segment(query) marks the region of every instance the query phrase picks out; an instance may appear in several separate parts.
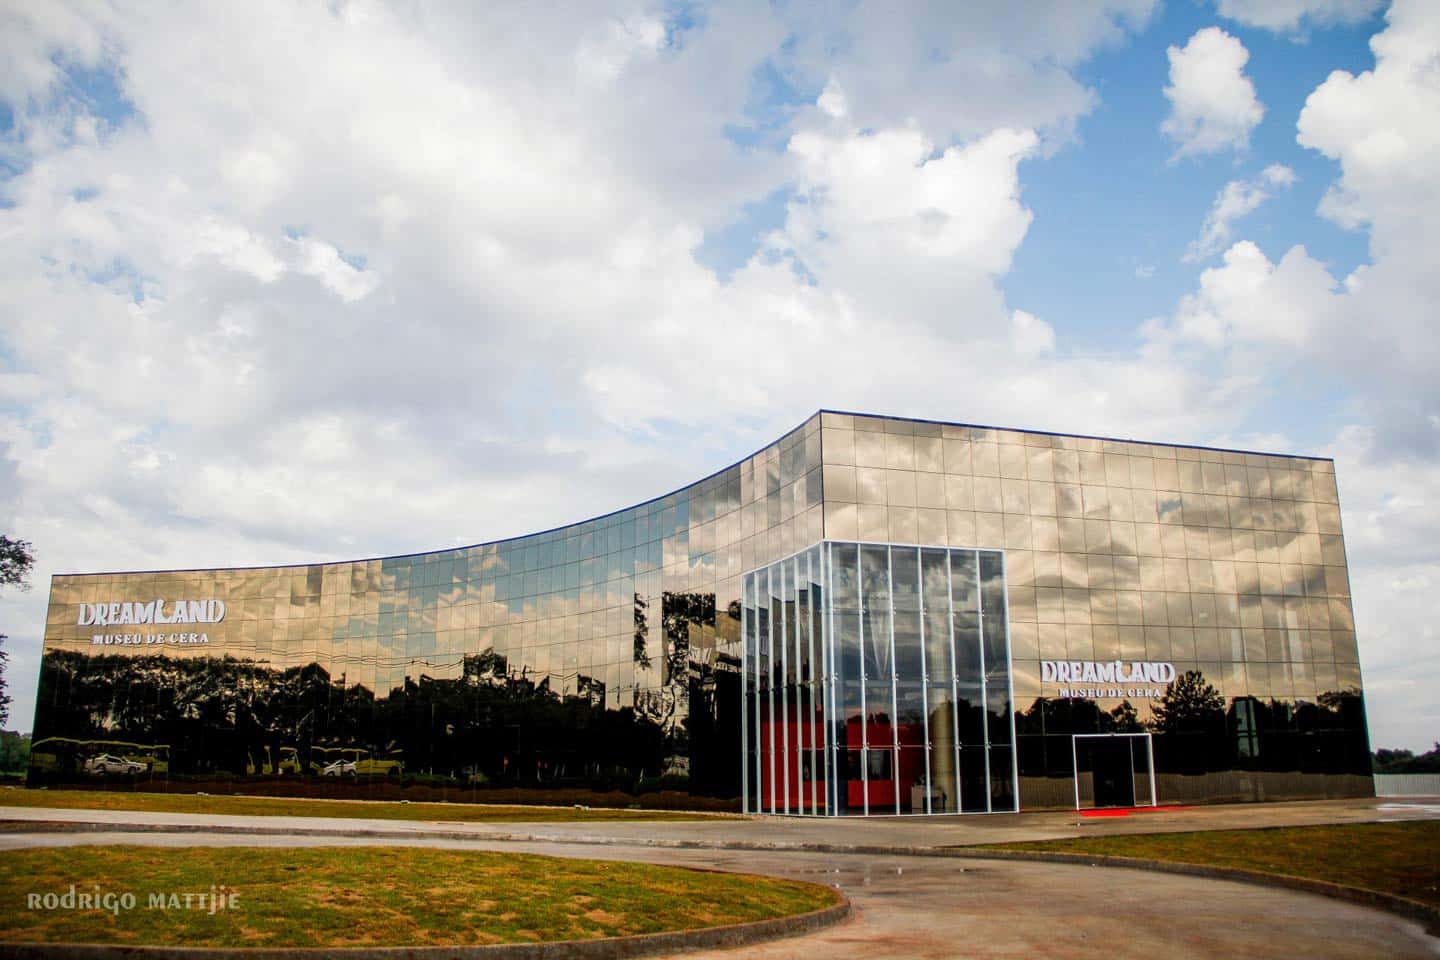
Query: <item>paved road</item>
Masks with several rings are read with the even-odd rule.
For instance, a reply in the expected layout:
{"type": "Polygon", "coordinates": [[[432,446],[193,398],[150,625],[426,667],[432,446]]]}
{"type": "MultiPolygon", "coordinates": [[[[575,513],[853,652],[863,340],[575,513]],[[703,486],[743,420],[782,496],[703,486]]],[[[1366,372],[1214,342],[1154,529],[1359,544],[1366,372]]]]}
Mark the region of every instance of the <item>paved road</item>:
{"type": "Polygon", "coordinates": [[[1073,812],[1030,813],[956,817],[883,817],[846,819],[766,817],[683,821],[602,821],[546,823],[418,821],[364,818],[365,803],[355,802],[356,818],[303,816],[306,800],[292,800],[296,816],[246,816],[5,806],[0,790],[0,821],[34,821],[129,824],[152,829],[161,827],[288,830],[379,833],[394,839],[443,833],[457,838],[528,839],[573,842],[701,843],[719,846],[742,844],[799,847],[836,844],[881,847],[943,847],[1124,834],[1440,818],[1440,798],[1412,801],[1365,799],[1166,808],[1120,817],[1082,817],[1073,812]]]}
{"type": "Polygon", "coordinates": [[[682,849],[639,845],[496,841],[423,834],[393,839],[300,836],[155,832],[135,833],[0,833],[0,851],[38,846],[92,844],[334,846],[376,844],[457,847],[697,866],[798,878],[835,885],[852,899],[856,915],[847,923],[813,935],[735,950],[683,954],[688,959],[817,957],[829,960],[896,958],[1162,957],[1166,960],[1207,957],[1294,956],[1315,960],[1331,958],[1440,958],[1440,943],[1415,924],[1382,912],[1314,896],[1248,884],[1111,868],[1025,862],[784,851],[682,849]]]}

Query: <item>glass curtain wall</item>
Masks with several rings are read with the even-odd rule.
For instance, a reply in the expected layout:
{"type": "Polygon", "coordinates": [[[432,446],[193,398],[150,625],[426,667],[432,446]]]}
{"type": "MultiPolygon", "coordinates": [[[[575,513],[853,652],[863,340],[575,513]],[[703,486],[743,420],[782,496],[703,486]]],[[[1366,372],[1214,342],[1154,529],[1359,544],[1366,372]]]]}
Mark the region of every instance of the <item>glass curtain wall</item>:
{"type": "Polygon", "coordinates": [[[746,811],[798,815],[882,815],[1012,811],[1016,809],[1013,720],[1004,563],[1002,552],[847,542],[826,542],[744,576],[742,601],[744,768],[743,787],[746,811]]]}
{"type": "MultiPolygon", "coordinates": [[[[55,576],[53,580],[38,691],[29,784],[148,785],[183,790],[287,795],[478,801],[497,790],[512,800],[738,809],[741,792],[741,573],[765,566],[824,539],[818,416],[745,460],[671,494],[608,515],[525,537],[431,553],[308,566],[55,576]],[[220,620],[174,627],[94,624],[96,606],[130,607],[157,599],[223,602],[220,620]],[[147,771],[137,778],[101,777],[85,764],[101,752],[132,759],[147,771]]],[[[811,682],[810,587],[795,580],[776,576],[775,609],[787,611],[773,660],[788,685],[811,682]]],[[[813,732],[790,727],[780,741],[793,761],[804,756],[813,732]]],[[[792,807],[808,803],[798,793],[799,767],[790,775],[792,807]]]]}

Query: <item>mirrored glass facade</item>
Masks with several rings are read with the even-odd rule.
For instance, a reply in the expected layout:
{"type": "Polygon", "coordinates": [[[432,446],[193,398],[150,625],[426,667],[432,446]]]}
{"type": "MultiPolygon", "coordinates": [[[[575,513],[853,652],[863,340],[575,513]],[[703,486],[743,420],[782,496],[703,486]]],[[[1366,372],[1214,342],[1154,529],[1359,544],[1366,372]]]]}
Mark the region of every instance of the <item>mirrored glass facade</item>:
{"type": "Polygon", "coordinates": [[[86,770],[87,760],[102,754],[134,758],[146,766],[141,781],[172,789],[367,796],[738,807],[740,792],[740,574],[822,539],[818,416],[755,455],[682,490],[613,514],[533,536],[412,556],[296,567],[58,576],[53,579],[34,731],[33,782],[128,782],[86,770]],[[156,599],[224,602],[224,618],[216,623],[136,624],[134,604],[156,599]],[[112,604],[132,622],[95,624],[90,606],[112,604]]]}
{"type": "Polygon", "coordinates": [[[925,544],[1004,552],[1021,809],[1062,808],[1080,806],[1095,805],[1094,782],[1130,783],[1138,799],[1150,796],[1149,769],[1123,749],[1075,744],[1076,735],[1144,733],[1150,737],[1157,799],[1162,803],[1368,795],[1372,793],[1360,667],[1333,461],[833,413],[821,414],[826,538],[925,544]]]}
{"type": "Polygon", "coordinates": [[[412,556],[290,567],[64,575],[53,578],[35,722],[31,780],[282,794],[660,804],[813,814],[973,812],[1099,804],[1155,793],[1160,802],[1357,795],[1371,791],[1361,682],[1333,462],[823,412],[747,459],[679,491],[616,513],[531,536],[412,556]],[[1124,746],[1075,739],[1086,735],[1142,734],[1124,746]]]}
{"type": "Polygon", "coordinates": [[[746,812],[829,815],[918,814],[1015,811],[1017,795],[1013,757],[1014,737],[1003,553],[886,544],[827,542],[745,576],[742,611],[745,768],[742,774],[746,812]]]}

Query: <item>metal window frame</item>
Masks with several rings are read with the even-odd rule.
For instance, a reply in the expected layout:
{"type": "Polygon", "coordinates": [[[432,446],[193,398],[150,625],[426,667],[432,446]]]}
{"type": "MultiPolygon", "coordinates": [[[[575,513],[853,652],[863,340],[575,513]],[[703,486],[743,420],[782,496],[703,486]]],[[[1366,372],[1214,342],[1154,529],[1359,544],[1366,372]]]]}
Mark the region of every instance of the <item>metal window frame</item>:
{"type": "Polygon", "coordinates": [[[933,815],[932,802],[933,785],[931,767],[931,758],[932,746],[929,729],[929,712],[928,695],[929,691],[928,656],[926,643],[924,571],[923,550],[915,547],[917,594],[917,613],[919,625],[919,637],[921,660],[922,724],[924,732],[924,744],[925,776],[924,799],[925,815],[933,815]]]}
{"type": "Polygon", "coordinates": [[[904,549],[890,545],[886,551],[887,592],[889,604],[888,619],[889,627],[888,650],[890,666],[891,695],[890,702],[890,723],[892,734],[892,759],[891,782],[894,786],[894,814],[900,816],[900,746],[898,738],[899,723],[898,708],[898,665],[895,643],[895,603],[893,565],[894,553],[896,549],[904,549]]]}
{"type": "Polygon", "coordinates": [[[746,588],[756,574],[748,573],[740,575],[740,813],[750,813],[750,681],[749,666],[746,662],[750,655],[750,606],[746,588]]]}
{"type": "MultiPolygon", "coordinates": [[[[857,589],[859,664],[860,668],[859,676],[861,733],[861,758],[860,767],[862,790],[862,816],[869,816],[868,766],[868,716],[865,653],[865,615],[866,609],[863,576],[863,549],[857,543],[856,556],[856,579],[857,589]]],[[[847,722],[847,743],[848,741],[848,720],[847,722]]]]}
{"type": "Polygon", "coordinates": [[[954,756],[955,784],[955,811],[958,815],[963,812],[962,784],[963,780],[961,766],[962,758],[958,719],[959,710],[958,685],[958,650],[956,645],[953,567],[953,552],[946,547],[945,551],[947,583],[947,610],[949,637],[951,689],[952,745],[954,756]]]}
{"type": "MultiPolygon", "coordinates": [[[[1118,732],[1087,734],[1072,734],[1072,777],[1076,811],[1081,810],[1079,794],[1078,773],[1078,740],[1083,739],[1144,738],[1146,742],[1151,801],[1149,804],[1136,804],[1136,806],[1158,807],[1156,778],[1153,755],[1153,733],[1143,732],[1118,732]]],[[[1132,746],[1131,762],[1132,792],[1134,773],[1132,746]]]]}
{"type": "Polygon", "coordinates": [[[1008,812],[1019,812],[1020,803],[1018,742],[1015,721],[1016,707],[1014,695],[1014,670],[1013,649],[1011,645],[1011,629],[1012,621],[1008,608],[1009,588],[1007,551],[1000,552],[1001,571],[1003,587],[1002,592],[1005,621],[1005,656],[1007,665],[1008,697],[1008,712],[1010,727],[1010,758],[1012,774],[1012,809],[1008,812]]]}
{"type": "MultiPolygon", "coordinates": [[[[765,764],[762,760],[759,707],[760,636],[759,623],[755,623],[755,675],[742,671],[742,725],[747,737],[753,728],[756,741],[755,772],[755,803],[751,804],[747,764],[742,771],[743,806],[744,811],[785,815],[812,815],[841,816],[840,779],[849,739],[841,733],[848,730],[839,686],[838,665],[839,656],[834,603],[838,545],[854,547],[858,619],[857,638],[860,648],[858,683],[861,715],[860,776],[863,802],[859,816],[900,815],[898,725],[895,716],[898,699],[898,679],[896,659],[893,562],[895,549],[915,550],[919,604],[922,675],[923,722],[925,741],[925,815],[934,815],[931,779],[934,775],[929,720],[929,656],[925,646],[926,636],[923,573],[923,550],[939,550],[945,555],[947,629],[949,636],[952,736],[955,808],[949,815],[970,815],[994,812],[991,779],[988,703],[990,688],[984,636],[985,612],[980,574],[980,553],[994,553],[1000,555],[1007,671],[1013,804],[1008,813],[1020,809],[1018,743],[1015,730],[1013,649],[1008,611],[1009,593],[1007,553],[1004,549],[825,538],[772,562],[742,574],[742,637],[749,643],[751,617],[758,617],[762,591],[765,597],[767,645],[775,661],[777,629],[782,638],[780,652],[782,673],[788,666],[791,653],[783,620],[784,595],[782,585],[777,595],[774,577],[789,575],[797,614],[800,570],[803,565],[809,577],[805,589],[815,584],[822,590],[823,606],[816,609],[814,595],[810,592],[811,622],[808,626],[808,642],[811,653],[811,697],[818,682],[823,743],[808,742],[808,747],[823,763],[825,802],[822,808],[818,801],[820,786],[812,781],[810,809],[804,810],[803,783],[797,783],[792,806],[788,767],[789,737],[782,732],[783,770],[777,771],[783,782],[777,783],[774,719],[775,683],[767,684],[766,695],[772,721],[767,732],[771,749],[764,751],[771,774],[771,797],[768,804],[763,791],[765,764]],[[893,775],[897,784],[893,813],[871,812],[869,801],[869,736],[867,679],[864,650],[867,604],[863,581],[863,547],[885,547],[887,587],[890,594],[888,652],[892,664],[890,670],[892,737],[888,749],[892,751],[893,775]],[[968,553],[974,566],[979,642],[980,687],[982,702],[986,801],[984,811],[966,812],[963,808],[962,752],[958,724],[958,658],[954,618],[954,556],[968,553]],[[743,599],[744,582],[753,576],[755,604],[746,604],[743,599]],[[748,716],[748,694],[753,691],[757,698],[754,722],[748,716]],[[782,624],[776,628],[772,599],[780,600],[782,624]],[[818,679],[815,651],[820,654],[818,679]],[[818,618],[819,636],[814,628],[818,618]]],[[[1152,798],[1155,791],[1152,747],[1150,751],[1152,798]]],[[[788,691],[782,688],[779,695],[782,707],[788,704],[788,691]]],[[[794,653],[798,658],[800,643],[798,620],[794,653]]],[[[741,754],[748,753],[749,743],[744,741],[741,754]]]]}
{"type": "Polygon", "coordinates": [[[818,554],[818,547],[806,548],[805,555],[809,601],[809,621],[808,629],[810,676],[809,680],[810,700],[810,711],[807,717],[806,724],[810,731],[811,747],[811,787],[810,794],[812,815],[818,814],[818,787],[815,773],[822,769],[823,759],[816,745],[814,718],[816,693],[819,686],[816,679],[817,669],[815,632],[818,628],[823,629],[823,619],[817,612],[817,592],[820,586],[817,572],[814,568],[818,554]]]}
{"type": "MultiPolygon", "coordinates": [[[[802,631],[801,600],[802,590],[799,572],[801,556],[797,554],[786,563],[790,569],[794,602],[795,634],[791,641],[794,647],[795,669],[794,737],[796,754],[795,812],[802,814],[806,812],[804,801],[804,775],[806,751],[806,724],[804,720],[807,697],[807,685],[802,674],[802,632],[808,632],[808,627],[802,631]]],[[[804,609],[809,612],[809,582],[804,585],[805,600],[804,609]]]]}
{"type": "Polygon", "coordinates": [[[825,686],[826,708],[824,723],[826,733],[827,793],[827,809],[832,816],[839,816],[839,796],[838,785],[839,771],[837,751],[838,742],[834,737],[833,725],[838,714],[835,685],[836,675],[834,640],[835,635],[834,614],[834,597],[832,544],[827,541],[821,544],[822,576],[827,586],[827,604],[823,617],[827,627],[824,646],[826,662],[825,686]]]}
{"type": "MultiPolygon", "coordinates": [[[[789,694],[790,678],[789,645],[785,622],[787,561],[781,561],[772,566],[772,571],[779,572],[779,591],[772,594],[772,636],[778,634],[780,662],[779,678],[781,707],[779,724],[781,744],[781,798],[784,806],[780,812],[788,815],[790,811],[790,753],[789,694]],[[774,626],[778,620],[778,629],[774,626]]],[[[776,726],[772,718],[772,729],[776,726]]],[[[793,595],[793,581],[790,588],[793,595]]]]}
{"type": "MultiPolygon", "coordinates": [[[[769,801],[766,805],[762,796],[762,809],[768,805],[768,813],[775,814],[775,755],[774,732],[775,722],[774,673],[773,669],[766,669],[770,679],[767,685],[768,710],[769,723],[766,732],[769,744],[767,755],[769,771],[769,801]]],[[[766,566],[765,571],[766,591],[765,595],[767,646],[771,653],[771,661],[774,657],[774,614],[770,604],[773,594],[773,567],[766,566]]],[[[762,794],[764,784],[762,779],[762,794]]]]}
{"type": "Polygon", "coordinates": [[[764,794],[764,754],[762,748],[761,722],[760,681],[761,662],[760,655],[760,632],[759,601],[760,585],[762,577],[760,571],[753,571],[752,600],[749,609],[750,615],[755,618],[753,633],[753,641],[755,645],[754,667],[755,673],[752,679],[755,689],[755,707],[751,730],[754,737],[755,754],[754,765],[754,797],[753,812],[765,813],[764,794]]]}
{"type": "Polygon", "coordinates": [[[978,636],[978,650],[980,665],[981,712],[986,799],[985,813],[993,813],[991,779],[989,721],[988,711],[989,705],[989,687],[987,675],[984,590],[983,577],[980,567],[979,548],[968,551],[973,555],[975,565],[978,636]]]}

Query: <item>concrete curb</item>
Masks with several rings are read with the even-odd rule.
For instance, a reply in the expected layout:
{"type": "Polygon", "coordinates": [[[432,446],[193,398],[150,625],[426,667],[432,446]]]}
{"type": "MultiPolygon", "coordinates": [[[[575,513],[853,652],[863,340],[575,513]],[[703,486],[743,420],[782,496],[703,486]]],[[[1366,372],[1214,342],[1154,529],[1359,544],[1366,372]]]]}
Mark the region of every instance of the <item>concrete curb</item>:
{"type": "Polygon", "coordinates": [[[0,942],[0,957],[27,960],[203,960],[409,960],[612,960],[715,948],[730,948],[812,933],[846,920],[853,910],[849,899],[835,890],[841,901],[822,910],[769,920],[698,929],[602,939],[466,946],[419,946],[340,948],[196,948],[190,947],[0,942]]]}

